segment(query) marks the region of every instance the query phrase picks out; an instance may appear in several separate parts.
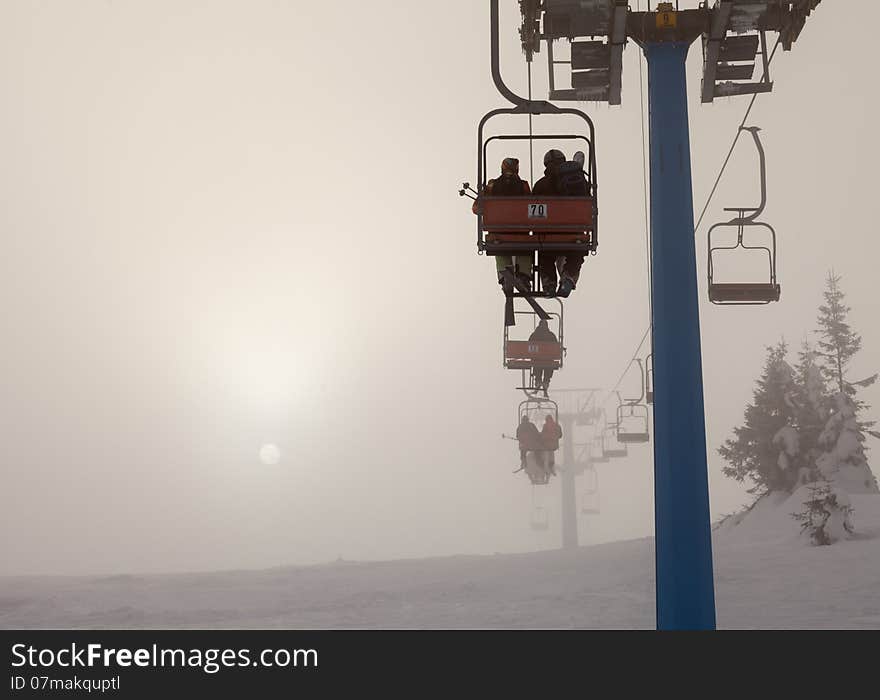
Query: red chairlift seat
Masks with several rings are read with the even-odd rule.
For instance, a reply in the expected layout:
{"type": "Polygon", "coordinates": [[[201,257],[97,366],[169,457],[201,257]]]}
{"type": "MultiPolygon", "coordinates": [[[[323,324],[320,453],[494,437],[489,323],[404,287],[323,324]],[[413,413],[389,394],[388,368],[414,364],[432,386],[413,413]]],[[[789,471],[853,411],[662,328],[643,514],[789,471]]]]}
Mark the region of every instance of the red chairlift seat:
{"type": "Polygon", "coordinates": [[[481,119],[478,127],[477,182],[479,193],[476,199],[478,251],[490,256],[503,255],[520,255],[537,252],[549,252],[561,255],[586,255],[596,252],[598,239],[597,174],[595,150],[595,130],[592,120],[581,110],[563,108],[544,102],[532,102],[512,108],[493,109],[481,119]],[[555,143],[574,140],[581,142],[585,147],[584,173],[588,186],[589,197],[538,196],[534,195],[502,197],[481,194],[490,176],[487,170],[487,149],[491,142],[527,141],[531,144],[536,140],[555,143]],[[484,130],[487,122],[498,115],[569,115],[582,120],[586,126],[586,133],[574,134],[525,133],[496,135],[484,138],[484,130]]]}
{"type": "Polygon", "coordinates": [[[529,370],[533,368],[548,368],[557,369],[561,367],[562,361],[562,343],[507,340],[505,344],[505,367],[509,369],[522,369],[529,370]]]}
{"type": "MultiPolygon", "coordinates": [[[[565,351],[564,345],[563,308],[562,300],[557,299],[558,311],[547,313],[549,326],[557,340],[544,340],[510,339],[511,327],[505,323],[503,337],[503,366],[508,369],[518,370],[522,371],[522,384],[519,388],[525,391],[527,395],[534,395],[542,388],[535,385],[535,370],[557,370],[562,368],[565,351]]],[[[521,311],[514,311],[514,316],[531,317],[533,327],[537,328],[537,314],[533,311],[521,311]]]]}
{"type": "Polygon", "coordinates": [[[480,204],[482,215],[480,221],[481,231],[485,233],[483,249],[487,255],[514,255],[532,251],[566,253],[586,255],[597,249],[592,232],[594,227],[592,199],[579,197],[482,197],[480,204]]]}

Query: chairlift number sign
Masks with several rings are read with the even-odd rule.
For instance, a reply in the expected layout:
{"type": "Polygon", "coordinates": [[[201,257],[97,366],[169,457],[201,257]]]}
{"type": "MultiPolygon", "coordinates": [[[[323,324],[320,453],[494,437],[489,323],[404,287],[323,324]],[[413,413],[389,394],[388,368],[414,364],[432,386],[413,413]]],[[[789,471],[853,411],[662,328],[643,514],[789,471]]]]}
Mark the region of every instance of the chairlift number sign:
{"type": "Polygon", "coordinates": [[[548,205],[544,203],[530,203],[528,206],[528,219],[547,219],[548,215],[548,205]]]}

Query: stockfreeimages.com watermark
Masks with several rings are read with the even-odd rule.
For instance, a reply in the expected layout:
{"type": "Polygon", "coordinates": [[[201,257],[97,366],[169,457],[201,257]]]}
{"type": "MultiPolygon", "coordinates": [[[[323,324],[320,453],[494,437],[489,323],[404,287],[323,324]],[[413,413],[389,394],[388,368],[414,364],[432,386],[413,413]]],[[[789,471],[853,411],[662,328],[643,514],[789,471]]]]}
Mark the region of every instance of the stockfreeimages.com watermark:
{"type": "Polygon", "coordinates": [[[318,652],[313,649],[264,649],[260,651],[244,649],[193,648],[189,649],[167,648],[154,644],[148,648],[110,648],[98,643],[82,644],[74,643],[59,649],[39,648],[21,643],[12,645],[12,667],[33,669],[48,668],[101,668],[105,669],[132,668],[201,668],[205,673],[214,674],[225,668],[318,668],[318,652]]]}

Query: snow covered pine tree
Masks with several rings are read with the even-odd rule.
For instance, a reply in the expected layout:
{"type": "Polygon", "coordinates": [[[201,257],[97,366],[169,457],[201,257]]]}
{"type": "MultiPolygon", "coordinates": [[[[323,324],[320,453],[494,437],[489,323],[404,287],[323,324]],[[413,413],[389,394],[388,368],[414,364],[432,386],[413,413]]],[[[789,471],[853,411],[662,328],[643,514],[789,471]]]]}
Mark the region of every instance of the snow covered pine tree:
{"type": "Polygon", "coordinates": [[[761,495],[776,490],[790,491],[798,481],[800,456],[799,436],[794,428],[796,415],[794,371],[786,361],[787,347],[783,341],[769,348],[763,371],[753,395],[753,401],[745,408],[744,425],[734,429],[734,437],[725,441],[718,451],[728,464],[723,469],[724,474],[741,482],[748,480],[754,484],[748,492],[761,495]]]}
{"type": "Polygon", "coordinates": [[[830,545],[837,541],[844,539],[854,532],[852,517],[853,511],[848,494],[844,490],[834,487],[826,481],[821,481],[804,488],[809,494],[807,500],[803,502],[804,510],[798,513],[792,513],[792,517],[801,522],[802,532],[808,534],[812,543],[816,545],[830,545]]]}
{"type": "Polygon", "coordinates": [[[859,414],[869,406],[857,398],[857,389],[869,386],[877,380],[877,374],[859,381],[849,382],[846,377],[850,363],[861,348],[861,337],[852,330],[847,321],[850,308],[844,302],[844,295],[839,285],[840,277],[830,272],[826,281],[825,303],[820,307],[817,332],[824,378],[833,388],[834,393],[826,400],[825,425],[817,440],[823,453],[816,459],[816,466],[822,478],[851,493],[878,493],[877,481],[868,464],[865,447],[866,433],[879,438],[878,432],[870,430],[874,423],[859,421],[859,414]]]}

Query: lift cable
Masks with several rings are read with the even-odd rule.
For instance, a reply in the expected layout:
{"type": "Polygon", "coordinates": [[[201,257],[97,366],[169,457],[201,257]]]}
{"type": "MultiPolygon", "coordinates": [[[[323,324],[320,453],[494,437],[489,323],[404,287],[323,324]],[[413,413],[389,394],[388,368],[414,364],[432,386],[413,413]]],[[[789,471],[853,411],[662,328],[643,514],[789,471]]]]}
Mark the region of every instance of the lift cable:
{"type": "MultiPolygon", "coordinates": [[[[644,79],[643,75],[644,67],[640,56],[639,61],[640,109],[641,140],[643,172],[643,199],[646,253],[646,266],[648,274],[648,322],[651,333],[651,352],[653,352],[653,296],[652,277],[653,273],[651,252],[652,244],[652,237],[649,218],[649,185],[645,123],[648,117],[644,97],[644,79]]],[[[640,11],[641,0],[637,1],[637,11],[640,11]]]]}
{"type": "MultiPolygon", "coordinates": [[[[529,156],[530,178],[529,182],[533,185],[534,181],[533,163],[534,157],[533,121],[533,116],[530,109],[528,118],[529,120],[529,156]]],[[[528,87],[528,100],[531,104],[532,98],[532,80],[531,61],[527,59],[528,87]]]]}
{"type": "MultiPolygon", "coordinates": [[[[744,127],[757,98],[759,93],[754,93],[734,137],[733,141],[703,208],[700,216],[694,228],[694,235],[698,230],[712,200],[744,127]]],[[[615,394],[627,373],[631,364],[637,357],[646,339],[651,332],[652,328],[653,313],[652,308],[651,277],[652,271],[650,261],[650,249],[648,266],[649,278],[649,306],[651,315],[648,326],[641,340],[614,387],[608,394],[602,404],[607,403],[608,399],[615,394]]],[[[781,36],[776,42],[767,63],[768,68],[774,57],[781,40],[781,36]]],[[[647,166],[644,153],[644,134],[643,137],[643,165],[644,177],[647,178],[647,166]]],[[[645,179],[646,207],[646,222],[647,220],[647,179],[645,179]]],[[[640,85],[642,82],[642,67],[640,62],[640,85]]],[[[649,247],[651,233],[649,225],[648,227],[649,247]]],[[[644,98],[642,94],[642,111],[644,112],[644,98]]],[[[644,118],[641,125],[644,133],[644,118]]],[[[653,346],[653,336],[650,342],[653,346]]]]}

